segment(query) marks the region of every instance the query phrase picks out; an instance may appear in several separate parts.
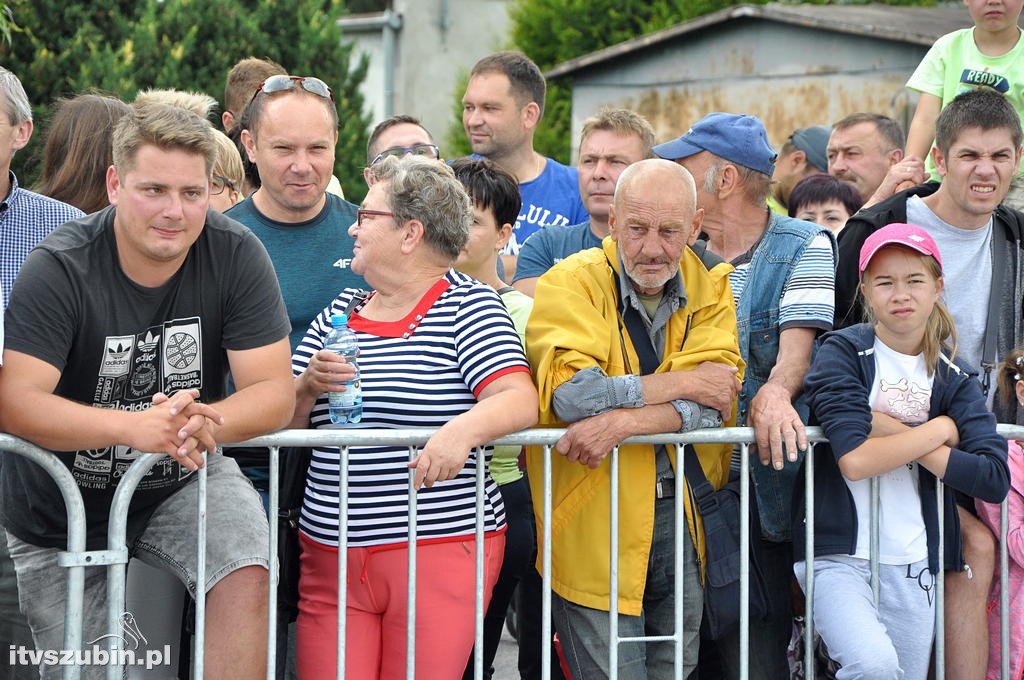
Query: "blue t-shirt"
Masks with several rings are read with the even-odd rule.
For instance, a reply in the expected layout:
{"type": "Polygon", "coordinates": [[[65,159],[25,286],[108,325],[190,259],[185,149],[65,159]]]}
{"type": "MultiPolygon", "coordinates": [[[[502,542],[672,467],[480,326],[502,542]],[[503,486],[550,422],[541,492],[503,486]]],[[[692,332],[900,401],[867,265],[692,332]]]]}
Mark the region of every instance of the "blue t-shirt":
{"type": "Polygon", "coordinates": [[[518,255],[517,265],[513,281],[541,276],[553,265],[566,257],[582,250],[602,246],[602,239],[594,234],[589,221],[569,227],[559,226],[545,226],[535,233],[522,247],[518,255]]]}
{"type": "Polygon", "coordinates": [[[354,238],[348,234],[348,229],[355,220],[357,207],[332,194],[327,194],[327,201],[319,214],[310,220],[294,223],[286,223],[272,220],[258,211],[250,197],[224,213],[251,229],[262,242],[269,254],[277,274],[291,325],[289,341],[293,352],[313,320],[345,288],[367,289],[366,281],[350,269],[353,253],[354,238]]]}
{"type": "Polygon", "coordinates": [[[578,224],[590,218],[582,202],[579,192],[577,169],[565,166],[548,157],[544,171],[535,179],[519,185],[522,202],[522,207],[510,240],[503,253],[517,256],[521,247],[531,235],[544,226],[549,225],[561,227],[578,224]]]}

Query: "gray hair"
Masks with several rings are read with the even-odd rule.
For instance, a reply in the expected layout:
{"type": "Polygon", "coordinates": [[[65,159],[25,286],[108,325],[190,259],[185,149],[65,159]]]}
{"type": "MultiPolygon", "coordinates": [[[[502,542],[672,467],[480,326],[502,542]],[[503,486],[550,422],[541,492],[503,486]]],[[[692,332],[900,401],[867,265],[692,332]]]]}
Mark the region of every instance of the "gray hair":
{"type": "Polygon", "coordinates": [[[15,74],[0,65],[0,93],[4,94],[5,110],[12,125],[17,125],[32,120],[32,111],[27,95],[21,82],[15,74]]]}
{"type": "Polygon", "coordinates": [[[387,157],[370,168],[376,181],[386,181],[389,207],[397,224],[404,224],[410,220],[420,221],[424,226],[425,242],[454,261],[467,244],[473,217],[473,207],[470,198],[450,167],[436,160],[409,155],[401,158],[387,157]]]}
{"type": "Polygon", "coordinates": [[[703,180],[703,189],[708,193],[715,193],[717,189],[717,182],[726,165],[732,165],[737,171],[738,183],[752,203],[759,205],[765,204],[771,187],[771,177],[763,173],[729,161],[713,155],[713,163],[708,167],[703,180]]]}

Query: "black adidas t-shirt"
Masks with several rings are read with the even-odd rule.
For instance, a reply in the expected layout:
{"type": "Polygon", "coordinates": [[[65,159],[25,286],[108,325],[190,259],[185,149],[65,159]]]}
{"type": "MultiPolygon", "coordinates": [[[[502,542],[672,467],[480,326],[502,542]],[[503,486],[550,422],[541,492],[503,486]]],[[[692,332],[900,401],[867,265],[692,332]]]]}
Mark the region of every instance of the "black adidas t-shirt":
{"type": "MultiPolygon", "coordinates": [[[[287,337],[290,327],[274,271],[263,245],[247,228],[210,210],[206,224],[178,272],[164,285],[154,288],[141,287],[123,274],[117,257],[113,223],[116,208],[111,207],[59,227],[28,255],[13,289],[6,315],[6,348],[39,358],[62,371],[54,394],[95,407],[139,411],[150,407],[154,393],[196,388],[207,404],[225,398],[228,364],[226,351],[258,348],[287,337]]],[[[0,510],[5,527],[19,538],[39,546],[66,547],[66,511],[58,488],[40,467],[18,455],[7,455],[0,470],[0,510]]],[[[74,477],[85,500],[89,550],[104,547],[108,513],[115,486],[139,452],[123,445],[106,449],[57,452],[74,477]]],[[[142,481],[134,495],[129,518],[129,537],[141,530],[156,505],[182,485],[190,473],[168,457],[157,463],[142,481]]]]}

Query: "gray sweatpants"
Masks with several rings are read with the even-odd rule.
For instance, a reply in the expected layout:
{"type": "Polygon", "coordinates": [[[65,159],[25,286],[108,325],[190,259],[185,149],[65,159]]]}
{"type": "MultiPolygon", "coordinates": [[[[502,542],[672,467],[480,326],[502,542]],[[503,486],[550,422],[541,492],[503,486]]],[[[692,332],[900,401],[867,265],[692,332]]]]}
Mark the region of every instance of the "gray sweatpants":
{"type": "MultiPolygon", "coordinates": [[[[813,624],[827,646],[829,655],[843,667],[836,674],[837,680],[926,680],[935,623],[935,578],[927,569],[927,559],[910,565],[879,565],[879,606],[874,605],[871,587],[869,561],[847,556],[828,556],[815,559],[814,567],[813,624]]],[[[805,562],[794,564],[794,570],[802,588],[806,591],[805,562]]]]}

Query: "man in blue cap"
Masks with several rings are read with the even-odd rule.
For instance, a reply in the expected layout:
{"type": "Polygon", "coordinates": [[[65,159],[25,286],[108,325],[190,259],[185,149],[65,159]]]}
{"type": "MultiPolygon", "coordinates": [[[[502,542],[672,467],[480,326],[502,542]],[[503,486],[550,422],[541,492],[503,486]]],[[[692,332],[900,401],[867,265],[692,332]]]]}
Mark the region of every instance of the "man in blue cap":
{"type": "MultiPolygon", "coordinates": [[[[755,116],[713,112],[696,123],[681,138],[653,147],[655,155],[675,161],[690,171],[696,181],[698,206],[704,210],[703,228],[709,250],[734,266],[730,281],[736,307],[741,355],[748,366],[737,404],[737,426],[753,426],[756,436],[758,461],[751,462],[761,520],[762,568],[771,604],[767,620],[751,621],[750,652],[750,679],[789,678],[786,651],[793,627],[789,585],[792,578],[791,496],[802,452],[808,447],[804,428],[808,411],[801,397],[802,380],[811,360],[815,336],[831,329],[834,306],[834,278],[837,259],[835,239],[826,228],[771,212],[766,204],[776,157],[761,121],[755,116]]],[[[725,678],[739,678],[739,629],[719,642],[725,678]]],[[[733,453],[732,475],[739,475],[739,448],[733,453]]]]}
{"type": "Polygon", "coordinates": [[[809,175],[828,172],[827,147],[832,129],[825,126],[812,126],[797,129],[789,137],[780,150],[772,177],[772,187],[768,199],[768,205],[773,211],[783,215],[787,215],[789,195],[798,182],[809,175]]]}

